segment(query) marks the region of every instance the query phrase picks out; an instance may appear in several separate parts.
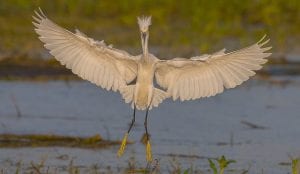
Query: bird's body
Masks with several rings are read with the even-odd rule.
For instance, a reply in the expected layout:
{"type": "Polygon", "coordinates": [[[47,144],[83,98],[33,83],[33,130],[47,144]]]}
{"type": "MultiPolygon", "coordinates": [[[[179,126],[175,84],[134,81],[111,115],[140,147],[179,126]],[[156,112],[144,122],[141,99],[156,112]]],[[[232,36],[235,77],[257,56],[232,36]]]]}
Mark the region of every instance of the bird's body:
{"type": "MultiPolygon", "coordinates": [[[[113,48],[102,41],[97,41],[88,37],[78,30],[73,33],[57,25],[47,18],[40,9],[40,13],[36,12],[33,23],[41,41],[45,43],[44,45],[57,60],[82,78],[88,80],[97,85],[108,90],[119,91],[127,103],[131,102],[134,109],[134,113],[132,123],[124,139],[119,152],[121,156],[125,147],[127,137],[135,120],[135,109],[146,110],[145,127],[148,141],[147,146],[147,152],[151,151],[147,127],[147,122],[148,110],[159,105],[166,98],[171,97],[175,100],[192,100],[216,95],[223,92],[224,88],[233,88],[245,81],[255,74],[255,70],[261,69],[263,64],[267,62],[266,58],[272,53],[266,53],[271,47],[263,47],[269,40],[264,41],[264,36],[259,42],[247,47],[233,52],[225,53],[225,49],[221,50],[210,55],[197,56],[189,58],[176,58],[169,60],[160,60],[148,52],[149,27],[151,24],[151,17],[144,17],[138,18],[138,22],[141,34],[142,54],[137,56],[133,56],[124,51],[113,48]],[[154,79],[161,88],[154,87],[154,79]]],[[[151,160],[151,153],[147,153],[147,160],[151,160]]]]}
{"type": "Polygon", "coordinates": [[[150,106],[153,95],[153,87],[154,89],[153,83],[155,67],[155,60],[151,59],[147,61],[144,61],[146,60],[142,58],[138,63],[138,68],[137,73],[138,71],[137,80],[135,86],[134,99],[134,103],[138,109],[145,109],[150,106]]]}

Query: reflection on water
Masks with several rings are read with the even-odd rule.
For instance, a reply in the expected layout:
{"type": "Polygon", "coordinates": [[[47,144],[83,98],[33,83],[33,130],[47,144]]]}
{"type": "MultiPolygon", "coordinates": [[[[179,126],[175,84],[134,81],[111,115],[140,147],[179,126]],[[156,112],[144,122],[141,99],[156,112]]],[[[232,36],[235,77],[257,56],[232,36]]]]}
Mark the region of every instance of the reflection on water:
{"type": "MultiPolygon", "coordinates": [[[[222,94],[211,98],[193,101],[183,102],[167,100],[157,108],[150,111],[149,126],[153,147],[154,158],[159,159],[162,170],[166,170],[170,160],[175,156],[182,165],[188,167],[193,164],[199,168],[208,169],[207,157],[217,157],[223,155],[239,162],[232,165],[233,168],[246,169],[250,166],[251,173],[259,173],[263,167],[266,173],[285,173],[289,170],[289,166],[280,166],[279,163],[289,161],[289,156],[300,156],[300,128],[299,106],[300,100],[300,80],[296,78],[281,77],[275,81],[288,80],[292,82],[285,86],[275,85],[265,81],[253,80],[235,89],[229,90],[222,94]]],[[[74,82],[52,81],[43,83],[33,82],[0,82],[0,133],[35,134],[51,134],[85,136],[90,136],[98,134],[107,139],[114,140],[120,140],[127,129],[131,120],[132,108],[122,100],[120,94],[105,91],[87,82],[74,82]]],[[[136,143],[129,145],[122,159],[117,159],[116,154],[118,147],[114,146],[110,148],[101,150],[93,150],[55,147],[51,148],[34,148],[0,149],[0,165],[9,159],[13,161],[23,160],[24,162],[39,161],[42,157],[47,156],[47,165],[67,166],[69,162],[56,157],[67,154],[77,164],[90,166],[95,163],[104,166],[121,167],[127,166],[128,159],[133,155],[140,165],[145,164],[145,147],[140,143],[140,139],[144,132],[143,121],[145,112],[137,112],[137,121],[128,139],[136,143]]]]}

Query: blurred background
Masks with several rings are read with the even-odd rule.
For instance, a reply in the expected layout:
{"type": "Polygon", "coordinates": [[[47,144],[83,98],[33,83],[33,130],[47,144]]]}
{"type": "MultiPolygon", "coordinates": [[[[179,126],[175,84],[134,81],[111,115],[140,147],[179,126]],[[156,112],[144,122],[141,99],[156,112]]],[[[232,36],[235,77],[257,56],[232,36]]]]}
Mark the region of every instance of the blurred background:
{"type": "Polygon", "coordinates": [[[116,0],[112,1],[102,0],[13,0],[7,1],[1,0],[0,5],[0,149],[0,170],[15,171],[18,166],[25,171],[33,167],[30,162],[38,163],[47,157],[45,166],[57,168],[62,171],[74,160],[81,170],[88,170],[94,165],[110,170],[118,171],[132,167],[131,163],[144,167],[144,146],[138,141],[144,132],[142,122],[144,113],[139,112],[140,116],[131,139],[135,143],[129,147],[129,152],[119,161],[115,156],[118,146],[114,146],[120,140],[130,121],[132,112],[129,105],[123,103],[119,94],[110,93],[78,78],[54,60],[38,39],[31,22],[34,11],[40,7],[51,20],[72,31],[76,28],[94,39],[103,40],[117,48],[125,50],[134,55],[141,54],[140,39],[136,16],[152,15],[152,24],[150,28],[150,52],[163,59],[178,57],[187,57],[214,52],[225,47],[229,51],[244,47],[256,43],[265,33],[269,39],[273,54],[268,63],[253,79],[237,88],[211,98],[182,103],[169,100],[151,112],[150,128],[153,138],[153,149],[155,157],[160,160],[162,171],[170,171],[176,166],[189,167],[193,164],[200,171],[209,171],[208,158],[216,158],[222,154],[239,162],[233,166],[233,172],[239,173],[246,171],[254,172],[264,170],[274,174],[289,171],[291,157],[296,158],[300,156],[299,120],[300,86],[299,74],[300,68],[300,0],[248,0],[212,1],[192,0],[188,1],[158,0],[116,0]],[[38,135],[36,134],[81,137],[91,137],[91,141],[109,140],[109,145],[101,146],[95,145],[83,145],[77,142],[66,147],[60,147],[66,140],[54,143],[55,148],[47,144],[32,143],[46,137],[22,137],[22,135],[38,135]],[[16,140],[25,139],[30,142],[24,145],[16,140]],[[82,146],[85,148],[68,148],[82,146]]]}
{"type": "Polygon", "coordinates": [[[171,0],[159,1],[141,1],[137,0],[129,1],[117,0],[112,3],[111,1],[87,0],[62,0],[44,1],[34,0],[30,1],[22,0],[13,0],[9,1],[0,1],[0,7],[1,57],[9,56],[14,57],[19,56],[40,57],[43,50],[40,43],[36,37],[31,23],[33,12],[40,6],[48,16],[59,24],[73,31],[78,28],[90,36],[100,40],[104,39],[109,43],[113,43],[116,47],[128,48],[132,53],[140,53],[140,46],[138,29],[136,21],[136,17],[142,15],[152,15],[153,19],[153,24],[151,27],[151,47],[153,52],[157,53],[162,57],[168,57],[176,55],[189,56],[193,54],[213,51],[224,47],[235,48],[249,44],[266,34],[270,37],[276,54],[293,53],[299,53],[299,43],[296,43],[300,36],[299,30],[300,22],[300,2],[296,0],[291,0],[287,1],[281,0],[248,0],[242,2],[238,0],[224,1],[202,1],[192,0],[188,2],[175,2],[171,0]]]}
{"type": "MultiPolygon", "coordinates": [[[[52,67],[52,73],[66,73],[63,69],[59,70],[57,62],[52,59],[44,65],[42,59],[52,58],[43,47],[33,30],[32,19],[33,11],[41,7],[50,19],[72,31],[77,28],[89,36],[99,40],[104,40],[118,48],[125,49],[133,55],[140,54],[141,49],[136,17],[142,15],[152,15],[153,21],[150,32],[150,51],[161,58],[166,59],[174,57],[187,57],[216,51],[225,47],[230,50],[249,45],[257,41],[265,34],[271,39],[273,57],[278,59],[271,59],[270,63],[281,63],[300,54],[299,47],[300,27],[300,2],[296,0],[285,1],[281,0],[248,0],[242,2],[238,0],[224,1],[202,1],[192,0],[187,3],[182,1],[176,3],[172,0],[158,1],[129,1],[117,0],[113,2],[109,1],[89,0],[85,1],[81,0],[61,0],[46,1],[34,0],[30,1],[20,0],[0,1],[0,59],[10,58],[3,63],[5,67],[19,65],[18,69],[25,71],[24,64],[34,66],[37,71],[40,66],[52,67]],[[31,59],[38,59],[32,63],[31,59]]],[[[0,78],[6,78],[14,74],[8,74],[7,68],[2,67],[0,71],[0,78]]],[[[26,71],[23,75],[31,72],[26,71]]]]}

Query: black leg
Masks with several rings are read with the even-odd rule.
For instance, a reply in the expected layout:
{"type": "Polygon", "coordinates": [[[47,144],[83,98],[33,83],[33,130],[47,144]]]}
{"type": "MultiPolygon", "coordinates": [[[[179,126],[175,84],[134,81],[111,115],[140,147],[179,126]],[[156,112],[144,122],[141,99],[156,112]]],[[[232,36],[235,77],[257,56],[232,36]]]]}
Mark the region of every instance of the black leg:
{"type": "Polygon", "coordinates": [[[136,108],[134,104],[134,107],[133,118],[129,128],[122,141],[118,152],[118,157],[121,157],[123,155],[126,145],[128,136],[130,131],[134,124],[135,120],[135,114],[136,108]]]}
{"type": "Polygon", "coordinates": [[[133,126],[135,121],[135,118],[136,108],[134,104],[134,109],[132,121],[129,128],[127,133],[129,134],[130,131],[133,126]]]}
{"type": "Polygon", "coordinates": [[[149,108],[147,108],[146,113],[145,121],[144,123],[146,134],[146,141],[147,139],[146,144],[146,160],[149,162],[153,161],[152,160],[152,155],[151,148],[150,139],[147,127],[147,123],[148,117],[149,108]]]}
{"type": "Polygon", "coordinates": [[[149,135],[147,127],[147,122],[148,116],[149,108],[147,108],[146,113],[144,125],[145,126],[146,136],[147,142],[149,139],[149,135]]]}

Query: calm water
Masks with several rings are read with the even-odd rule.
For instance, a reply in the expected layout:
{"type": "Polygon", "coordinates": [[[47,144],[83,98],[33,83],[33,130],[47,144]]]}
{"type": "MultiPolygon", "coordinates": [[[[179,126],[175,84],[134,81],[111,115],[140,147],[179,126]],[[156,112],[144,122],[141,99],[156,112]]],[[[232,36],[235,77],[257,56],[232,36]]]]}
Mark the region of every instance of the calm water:
{"type": "MultiPolygon", "coordinates": [[[[272,79],[273,83],[261,80],[252,80],[235,89],[228,90],[217,96],[194,101],[182,102],[167,100],[157,108],[151,110],[149,118],[149,128],[151,134],[154,158],[158,159],[162,170],[170,169],[170,160],[176,155],[176,159],[184,168],[193,165],[204,170],[209,168],[207,158],[224,155],[228,158],[239,161],[229,167],[238,170],[250,168],[250,173],[261,173],[262,169],[267,173],[278,174],[290,172],[290,166],[279,165],[279,163],[290,161],[289,156],[300,157],[300,78],[284,77],[272,79]],[[241,122],[249,122],[264,127],[264,129],[253,129],[241,122]],[[282,81],[289,82],[283,85],[282,81]]],[[[119,94],[105,91],[87,82],[80,81],[67,83],[62,81],[40,82],[2,82],[0,84],[0,133],[35,134],[54,134],[84,136],[90,136],[98,134],[107,139],[114,140],[121,140],[131,120],[132,111],[129,105],[124,103],[119,94]],[[18,118],[13,102],[14,97],[22,114],[18,118]]],[[[111,147],[106,149],[94,150],[55,147],[49,148],[26,148],[10,149],[4,148],[0,149],[0,166],[12,169],[20,159],[26,165],[30,165],[30,161],[38,162],[46,157],[46,165],[61,167],[68,166],[72,158],[75,165],[80,165],[82,168],[96,164],[101,167],[112,166],[113,169],[127,166],[129,158],[134,157],[140,166],[145,166],[145,147],[140,143],[140,139],[144,132],[143,122],[145,112],[137,112],[136,124],[128,140],[134,141],[134,145],[129,145],[125,155],[120,159],[116,158],[117,146],[111,147]],[[63,154],[68,158],[60,158],[63,154]]]]}

